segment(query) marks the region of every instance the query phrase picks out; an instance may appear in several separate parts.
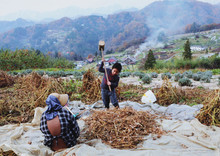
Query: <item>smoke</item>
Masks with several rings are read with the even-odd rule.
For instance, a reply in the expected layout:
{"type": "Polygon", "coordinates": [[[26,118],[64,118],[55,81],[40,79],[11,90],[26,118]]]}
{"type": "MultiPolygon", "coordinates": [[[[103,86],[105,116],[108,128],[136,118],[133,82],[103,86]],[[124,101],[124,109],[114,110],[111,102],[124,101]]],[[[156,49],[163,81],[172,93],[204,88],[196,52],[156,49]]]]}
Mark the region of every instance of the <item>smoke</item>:
{"type": "Polygon", "coordinates": [[[136,53],[140,53],[144,51],[148,51],[150,49],[155,48],[162,47],[166,44],[168,35],[169,36],[177,33],[183,32],[184,28],[187,24],[191,24],[193,19],[187,17],[188,13],[192,10],[191,9],[193,2],[197,2],[194,0],[166,0],[162,1],[157,1],[151,4],[147,7],[143,9],[144,14],[146,21],[146,25],[149,27],[150,31],[150,35],[146,38],[145,43],[141,44],[138,49],[136,53]]]}

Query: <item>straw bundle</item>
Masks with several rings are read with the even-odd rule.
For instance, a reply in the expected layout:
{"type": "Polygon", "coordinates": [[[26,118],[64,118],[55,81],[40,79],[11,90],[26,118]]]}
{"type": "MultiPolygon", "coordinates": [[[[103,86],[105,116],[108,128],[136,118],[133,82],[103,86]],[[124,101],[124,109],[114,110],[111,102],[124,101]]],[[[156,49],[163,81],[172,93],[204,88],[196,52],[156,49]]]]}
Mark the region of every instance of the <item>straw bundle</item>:
{"type": "Polygon", "coordinates": [[[202,123],[208,126],[211,125],[215,125],[220,127],[220,89],[219,89],[212,92],[208,95],[206,99],[203,103],[204,107],[202,108],[200,112],[197,116],[198,120],[202,123]]]}
{"type": "Polygon", "coordinates": [[[24,77],[19,77],[16,81],[13,89],[9,90],[0,90],[0,105],[3,107],[0,107],[0,112],[3,116],[0,116],[0,125],[8,123],[10,123],[27,122],[31,120],[33,116],[34,112],[34,108],[39,107],[44,107],[46,106],[45,101],[49,94],[53,92],[64,93],[65,93],[65,89],[60,82],[56,79],[46,79],[40,76],[36,73],[31,74],[24,77]]]}
{"type": "Polygon", "coordinates": [[[171,81],[170,83],[169,80],[166,76],[161,87],[157,93],[156,94],[157,102],[158,104],[166,106],[171,104],[174,103],[178,103],[179,97],[179,93],[177,89],[177,88],[172,87],[171,81]]]}
{"type": "Polygon", "coordinates": [[[97,101],[101,99],[101,81],[97,76],[96,78],[91,70],[88,70],[83,76],[83,84],[82,88],[83,92],[83,102],[85,102],[89,103],[97,101]]]}

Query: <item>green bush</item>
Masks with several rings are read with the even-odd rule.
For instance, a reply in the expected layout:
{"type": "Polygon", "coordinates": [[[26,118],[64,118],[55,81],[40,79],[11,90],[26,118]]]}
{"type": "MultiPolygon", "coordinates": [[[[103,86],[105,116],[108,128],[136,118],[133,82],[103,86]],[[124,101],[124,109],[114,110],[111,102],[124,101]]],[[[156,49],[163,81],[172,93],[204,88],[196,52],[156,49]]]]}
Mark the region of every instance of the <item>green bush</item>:
{"type": "Polygon", "coordinates": [[[44,71],[41,70],[37,70],[36,73],[42,76],[44,75],[44,71]]]}
{"type": "Polygon", "coordinates": [[[128,77],[132,74],[129,72],[121,72],[120,75],[120,77],[128,77]]]}
{"type": "Polygon", "coordinates": [[[199,74],[193,74],[192,78],[194,79],[192,80],[199,81],[200,81],[201,77],[201,75],[199,74]]]}
{"type": "Polygon", "coordinates": [[[209,78],[211,79],[213,74],[213,72],[211,71],[207,71],[203,73],[205,74],[203,75],[205,75],[209,78]]]}
{"type": "Polygon", "coordinates": [[[180,73],[175,73],[174,76],[174,81],[178,81],[179,79],[183,78],[184,75],[180,73]]]}
{"type": "Polygon", "coordinates": [[[166,79],[164,78],[167,77],[169,79],[171,79],[172,76],[171,75],[168,71],[167,73],[163,73],[161,76],[162,80],[166,79]]]}
{"type": "Polygon", "coordinates": [[[199,62],[199,66],[200,68],[211,69],[216,69],[220,68],[220,57],[216,55],[213,56],[209,58],[202,58],[199,62]]]}
{"type": "Polygon", "coordinates": [[[6,73],[13,76],[20,74],[18,72],[14,71],[10,71],[6,73]]]}
{"type": "Polygon", "coordinates": [[[193,72],[191,71],[185,71],[183,74],[184,76],[188,78],[192,78],[193,72]]]}
{"type": "Polygon", "coordinates": [[[81,76],[83,75],[83,72],[77,71],[73,71],[72,74],[74,77],[81,76]]]}
{"type": "Polygon", "coordinates": [[[153,78],[157,78],[158,76],[159,75],[155,72],[153,72],[149,75],[153,78]]]}
{"type": "Polygon", "coordinates": [[[141,80],[145,75],[145,73],[141,72],[135,72],[131,75],[134,76],[138,76],[141,80]]]}
{"type": "Polygon", "coordinates": [[[192,83],[190,79],[188,78],[182,78],[178,80],[178,84],[181,86],[191,86],[192,83]]]}
{"type": "Polygon", "coordinates": [[[15,70],[29,69],[44,68],[74,68],[75,64],[71,61],[69,61],[64,58],[52,58],[48,56],[45,56],[41,53],[36,52],[38,51],[32,50],[20,49],[22,50],[9,51],[11,50],[2,50],[0,53],[0,70],[8,71],[15,70]]]}
{"type": "Polygon", "coordinates": [[[204,74],[205,75],[202,75],[200,80],[203,82],[210,83],[210,77],[209,76],[204,74]]]}
{"type": "Polygon", "coordinates": [[[150,83],[152,82],[152,78],[146,74],[142,79],[141,79],[143,83],[151,84],[150,83]]]}
{"type": "Polygon", "coordinates": [[[176,69],[193,69],[197,67],[197,60],[188,60],[180,59],[176,59],[174,62],[175,66],[174,64],[175,68],[176,69]]]}

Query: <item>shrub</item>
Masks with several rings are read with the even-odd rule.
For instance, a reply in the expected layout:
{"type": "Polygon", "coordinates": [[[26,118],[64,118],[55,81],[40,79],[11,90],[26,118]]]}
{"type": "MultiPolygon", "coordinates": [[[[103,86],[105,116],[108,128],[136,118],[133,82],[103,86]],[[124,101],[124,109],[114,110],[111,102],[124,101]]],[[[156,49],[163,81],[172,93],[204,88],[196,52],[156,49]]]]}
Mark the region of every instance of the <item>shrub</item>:
{"type": "Polygon", "coordinates": [[[158,76],[159,75],[155,72],[153,72],[149,75],[153,78],[157,78],[158,76]]]}
{"type": "Polygon", "coordinates": [[[180,80],[179,78],[178,84],[181,86],[191,86],[192,83],[190,79],[188,78],[181,78],[180,80]]]}
{"type": "Polygon", "coordinates": [[[141,80],[143,81],[143,83],[151,84],[150,83],[152,82],[152,78],[146,74],[141,80]]]}
{"type": "Polygon", "coordinates": [[[128,77],[132,74],[129,72],[121,72],[120,75],[120,77],[128,77]]]}
{"type": "Polygon", "coordinates": [[[83,75],[83,72],[77,71],[73,71],[72,74],[74,77],[81,76],[83,75]]]}
{"type": "Polygon", "coordinates": [[[199,74],[193,74],[193,78],[192,76],[193,80],[198,81],[201,79],[201,75],[199,74]]]}
{"type": "Polygon", "coordinates": [[[45,72],[41,70],[37,70],[36,73],[42,76],[43,76],[45,72]]]}
{"type": "Polygon", "coordinates": [[[163,73],[161,76],[164,81],[165,77],[168,77],[166,78],[171,79],[172,76],[171,75],[168,71],[167,73],[163,73]]]}
{"type": "Polygon", "coordinates": [[[213,74],[212,71],[207,71],[203,73],[205,74],[204,75],[210,78],[211,79],[213,74]]]}
{"type": "Polygon", "coordinates": [[[11,51],[9,50],[2,50],[0,53],[0,69],[7,71],[14,70],[18,70],[34,68],[49,68],[53,67],[60,68],[74,68],[75,64],[71,61],[66,60],[68,59],[62,58],[52,58],[48,56],[44,56],[43,54],[38,52],[34,50],[30,50],[22,49],[20,50],[11,51]]]}
{"type": "Polygon", "coordinates": [[[209,76],[204,74],[205,75],[202,75],[200,80],[203,82],[210,83],[210,79],[209,76]]]}
{"type": "Polygon", "coordinates": [[[145,75],[145,73],[141,72],[135,72],[131,75],[136,76],[138,76],[141,80],[145,75]]]}
{"type": "Polygon", "coordinates": [[[6,73],[13,76],[18,75],[18,72],[14,71],[10,71],[8,72],[6,73]]]}
{"type": "Polygon", "coordinates": [[[174,76],[174,81],[178,81],[179,79],[183,78],[184,75],[180,73],[175,73],[174,76]]]}
{"type": "Polygon", "coordinates": [[[26,70],[22,72],[21,71],[21,75],[27,75],[31,73],[33,71],[30,69],[28,69],[26,70]]]}
{"type": "Polygon", "coordinates": [[[185,71],[183,74],[184,76],[188,78],[192,78],[193,72],[191,71],[185,71]]]}

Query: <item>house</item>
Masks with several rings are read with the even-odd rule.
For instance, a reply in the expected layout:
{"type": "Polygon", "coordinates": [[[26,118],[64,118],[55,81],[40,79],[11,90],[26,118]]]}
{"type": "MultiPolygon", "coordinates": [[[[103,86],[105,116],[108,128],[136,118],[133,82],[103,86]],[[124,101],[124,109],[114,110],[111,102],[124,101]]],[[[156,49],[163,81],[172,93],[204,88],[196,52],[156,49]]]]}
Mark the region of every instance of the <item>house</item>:
{"type": "Polygon", "coordinates": [[[191,47],[191,51],[203,51],[207,48],[206,47],[196,46],[191,46],[190,49],[191,47]]]}
{"type": "Polygon", "coordinates": [[[122,60],[125,64],[130,65],[136,64],[137,60],[129,55],[127,56],[122,60]]]}
{"type": "Polygon", "coordinates": [[[111,65],[112,64],[116,63],[118,61],[117,58],[116,59],[113,55],[111,58],[109,58],[107,62],[111,65]]]}

